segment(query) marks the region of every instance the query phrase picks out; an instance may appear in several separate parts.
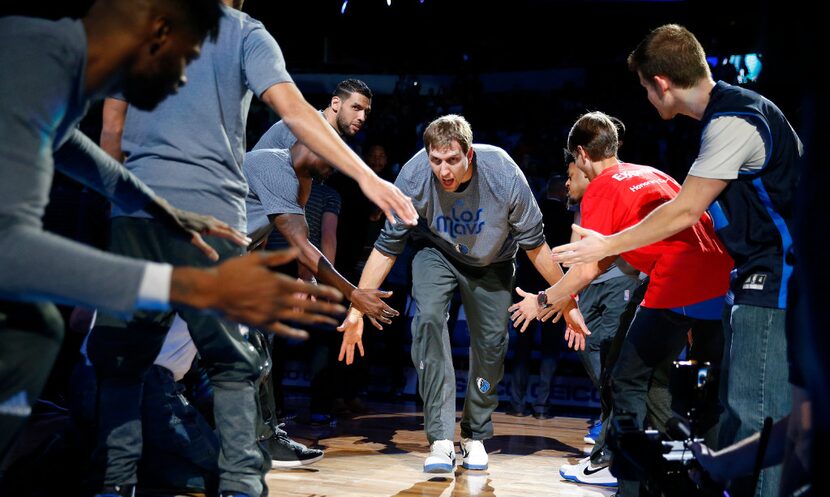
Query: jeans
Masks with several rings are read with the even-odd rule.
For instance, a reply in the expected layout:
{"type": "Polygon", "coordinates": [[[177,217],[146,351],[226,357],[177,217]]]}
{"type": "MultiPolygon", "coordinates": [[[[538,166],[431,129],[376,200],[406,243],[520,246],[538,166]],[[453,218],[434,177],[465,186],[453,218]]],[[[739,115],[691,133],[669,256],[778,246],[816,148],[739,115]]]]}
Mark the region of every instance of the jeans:
{"type": "MultiPolygon", "coordinates": [[[[144,488],[159,488],[216,493],[218,484],[218,472],[217,461],[219,450],[219,442],[215,433],[203,416],[193,407],[183,395],[183,387],[174,381],[172,373],[161,366],[153,365],[145,374],[141,410],[141,418],[143,430],[143,449],[138,471],[139,478],[144,488]]],[[[84,429],[91,428],[95,422],[95,408],[97,396],[97,383],[93,368],[81,360],[72,372],[70,402],[73,417],[84,429]]]]}
{"type": "MultiPolygon", "coordinates": [[[[654,309],[639,307],[627,334],[612,374],[613,406],[612,422],[615,417],[625,413],[634,414],[638,426],[644,426],[646,411],[646,401],[649,385],[657,369],[676,358],[688,343],[688,330],[696,327],[703,331],[695,341],[721,340],[722,333],[716,321],[704,324],[697,319],[682,315],[667,309],[654,309]]],[[[620,486],[618,496],[635,496],[639,494],[639,483],[630,479],[635,476],[623,457],[615,453],[611,471],[618,476],[620,486]]]]}
{"type": "MultiPolygon", "coordinates": [[[[159,353],[174,315],[173,311],[161,312],[139,311],[129,321],[107,314],[101,315],[88,341],[88,353],[99,380],[98,447],[94,456],[95,465],[105,467],[103,485],[136,484],[138,464],[142,449],[142,431],[140,406],[144,376],[159,353]]],[[[263,366],[259,356],[242,335],[239,326],[225,322],[214,316],[189,309],[177,309],[178,314],[188,323],[188,328],[209,376],[214,393],[214,415],[221,445],[218,461],[221,491],[231,491],[259,495],[264,487],[264,474],[270,467],[256,441],[256,424],[259,413],[255,387],[263,366]]],[[[149,219],[115,218],[112,223],[111,248],[113,252],[156,261],[165,261],[175,265],[205,266],[209,263],[200,251],[161,223],[149,219]]],[[[227,241],[209,237],[205,240],[214,247],[223,259],[241,254],[242,249],[227,241]]]]}
{"type": "MultiPolygon", "coordinates": [[[[785,310],[745,305],[734,305],[725,309],[723,321],[726,341],[721,374],[727,380],[721,389],[721,401],[726,409],[720,432],[720,444],[724,447],[762,430],[764,418],[770,416],[775,422],[790,412],[791,406],[785,331],[785,310]]],[[[781,478],[781,466],[762,470],[755,492],[756,496],[777,496],[781,478]]],[[[749,495],[752,482],[744,479],[733,482],[731,496],[749,495]]]]}
{"type": "Polygon", "coordinates": [[[54,305],[46,303],[24,303],[4,301],[0,300],[0,464],[9,451],[29,416],[33,405],[39,396],[47,380],[63,340],[64,324],[59,312],[54,305]]]}

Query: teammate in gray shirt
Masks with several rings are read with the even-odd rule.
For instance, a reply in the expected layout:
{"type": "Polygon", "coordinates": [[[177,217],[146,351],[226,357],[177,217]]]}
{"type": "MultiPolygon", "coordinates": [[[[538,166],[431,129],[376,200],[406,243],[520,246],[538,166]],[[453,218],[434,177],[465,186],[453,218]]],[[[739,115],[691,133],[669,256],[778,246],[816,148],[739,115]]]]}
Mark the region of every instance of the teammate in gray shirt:
{"type": "Polygon", "coordinates": [[[174,209],[75,128],[91,101],[118,89],[142,108],[151,108],[183,83],[183,68],[198,52],[205,35],[215,36],[220,10],[215,0],[154,0],[138,3],[128,0],[99,0],[82,20],[53,20],[13,17],[0,18],[0,64],[5,70],[0,82],[0,288],[0,370],[0,455],[2,459],[41,391],[61,342],[64,325],[52,301],[101,308],[125,314],[139,308],[161,309],[177,303],[196,309],[212,308],[233,319],[265,326],[292,311],[298,304],[309,310],[310,304],[292,298],[292,292],[316,289],[272,274],[266,267],[287,260],[286,254],[256,255],[221,265],[212,272],[145,262],[104,253],[43,231],[41,222],[55,168],[94,189],[126,210],[144,209],[168,226],[173,236],[190,239],[209,256],[217,255],[198,234],[217,234],[245,244],[246,238],[215,219],[174,209]]]}
{"type": "MultiPolygon", "coordinates": [[[[323,117],[341,137],[348,138],[352,137],[361,130],[370,113],[373,95],[370,89],[363,81],[355,79],[347,79],[338,83],[331,98],[329,106],[320,112],[323,117]]],[[[288,149],[298,140],[284,120],[280,120],[269,128],[261,137],[252,150],[271,149],[288,149]]]]}
{"type": "MultiPolygon", "coordinates": [[[[446,323],[447,307],[456,288],[460,290],[471,332],[471,354],[469,378],[461,422],[461,448],[464,468],[482,470],[488,467],[488,457],[482,441],[493,436],[492,413],[498,404],[497,386],[503,375],[508,339],[507,321],[515,270],[515,256],[520,246],[546,281],[557,281],[563,276],[560,267],[553,263],[543,233],[542,215],[522,172],[504,150],[493,146],[472,143],[472,131],[467,121],[459,115],[447,115],[434,120],[424,132],[425,149],[417,153],[401,170],[396,183],[413,201],[421,220],[415,229],[388,222],[379,237],[362,273],[359,288],[378,288],[403,250],[408,236],[412,235],[417,247],[413,262],[413,297],[417,305],[412,327],[412,357],[419,379],[420,394],[424,401],[425,431],[432,450],[424,464],[425,472],[451,472],[456,461],[452,439],[455,429],[455,378],[446,323]]],[[[353,308],[338,330],[345,331],[340,356],[351,364],[356,345],[362,354],[363,314],[353,308]]],[[[564,313],[569,324],[568,333],[580,335],[575,329],[585,330],[576,304],[571,300],[564,313]]]]}
{"type": "Polygon", "coordinates": [[[300,250],[299,261],[323,282],[334,286],[340,290],[357,310],[368,315],[375,322],[391,323],[390,318],[399,314],[380,299],[391,296],[391,292],[383,292],[377,289],[358,289],[336,271],[328,259],[309,241],[309,231],[304,211],[312,186],[312,178],[323,179],[332,173],[331,166],[300,143],[296,143],[288,150],[263,149],[250,152],[246,155],[244,171],[251,188],[245,202],[249,218],[248,232],[256,235],[275,226],[289,242],[300,250]]]}
{"type": "MultiPolygon", "coordinates": [[[[116,157],[124,157],[127,168],[143,180],[166,195],[174,206],[204,210],[241,231],[247,226],[244,199],[248,186],[242,172],[245,128],[250,101],[255,95],[281,116],[301,140],[356,179],[373,195],[411,220],[416,217],[409,201],[392,185],[378,178],[340,139],[314,109],[303,98],[287,73],[280,47],[260,22],[229,6],[233,2],[226,0],[220,23],[221,30],[217,41],[205,44],[199,59],[190,66],[190,83],[177,95],[149,113],[110,98],[105,109],[107,149],[116,157]],[[123,119],[123,137],[115,123],[123,119]]],[[[99,378],[99,442],[96,460],[105,463],[104,486],[127,487],[136,484],[141,448],[139,396],[135,394],[144,379],[143,373],[160,349],[173,318],[173,312],[135,313],[129,320],[103,313],[89,339],[89,356],[99,378]],[[140,340],[124,332],[140,328],[140,340]],[[121,417],[110,416],[117,409],[121,417]]],[[[262,453],[256,442],[257,412],[255,386],[261,371],[260,357],[248,346],[238,327],[216,318],[179,309],[206,367],[214,392],[214,415],[221,442],[219,491],[259,496],[265,488],[262,453]]],[[[126,212],[116,209],[113,213],[110,249],[117,253],[166,262],[201,263],[190,250],[170,238],[167,230],[142,212],[126,212]]],[[[244,253],[242,248],[212,240],[221,258],[232,258],[244,253]]]]}

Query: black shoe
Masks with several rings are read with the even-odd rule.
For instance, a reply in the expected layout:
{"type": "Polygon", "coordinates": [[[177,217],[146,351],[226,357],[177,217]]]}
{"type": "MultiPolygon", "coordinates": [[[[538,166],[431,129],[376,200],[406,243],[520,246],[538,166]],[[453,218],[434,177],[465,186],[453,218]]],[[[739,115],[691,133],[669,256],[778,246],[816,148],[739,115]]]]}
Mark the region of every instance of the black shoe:
{"type": "Polygon", "coordinates": [[[135,485],[117,485],[113,486],[104,487],[100,492],[95,495],[95,497],[135,497],[135,485]]]}
{"type": "Polygon", "coordinates": [[[547,412],[533,412],[533,417],[540,420],[545,420],[554,418],[555,417],[551,414],[547,412]]]}
{"type": "Polygon", "coordinates": [[[284,425],[282,423],[275,428],[275,434],[267,439],[260,441],[271,456],[271,468],[292,468],[312,464],[320,460],[324,457],[324,451],[316,449],[311,449],[289,438],[286,432],[280,428],[284,425]]]}

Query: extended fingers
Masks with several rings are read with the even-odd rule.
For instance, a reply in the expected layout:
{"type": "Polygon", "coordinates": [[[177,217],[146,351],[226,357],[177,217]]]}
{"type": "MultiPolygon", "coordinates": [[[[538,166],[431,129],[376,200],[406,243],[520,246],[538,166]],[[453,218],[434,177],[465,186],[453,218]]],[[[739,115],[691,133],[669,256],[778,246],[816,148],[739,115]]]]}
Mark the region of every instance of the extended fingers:
{"type": "Polygon", "coordinates": [[[194,231],[192,231],[191,243],[199,249],[212,261],[218,261],[219,257],[218,253],[209,245],[205,242],[201,235],[194,231]]]}

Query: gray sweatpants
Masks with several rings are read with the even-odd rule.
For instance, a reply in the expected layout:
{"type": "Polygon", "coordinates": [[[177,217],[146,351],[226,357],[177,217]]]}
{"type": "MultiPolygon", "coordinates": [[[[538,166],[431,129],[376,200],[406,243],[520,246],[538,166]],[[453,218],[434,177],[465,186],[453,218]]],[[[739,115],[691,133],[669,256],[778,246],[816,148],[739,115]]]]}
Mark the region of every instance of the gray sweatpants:
{"type": "Polygon", "coordinates": [[[461,421],[461,437],[483,440],[492,437],[493,431],[491,416],[499,402],[497,386],[504,374],[504,361],[508,344],[508,313],[515,272],[514,260],[477,268],[450,262],[438,249],[428,247],[419,250],[413,260],[413,295],[417,306],[412,325],[412,357],[419,379],[419,391],[424,403],[425,431],[430,444],[437,440],[453,440],[455,429],[455,403],[456,381],[447,326],[448,307],[454,291],[459,289],[471,336],[469,377],[461,421]]]}

